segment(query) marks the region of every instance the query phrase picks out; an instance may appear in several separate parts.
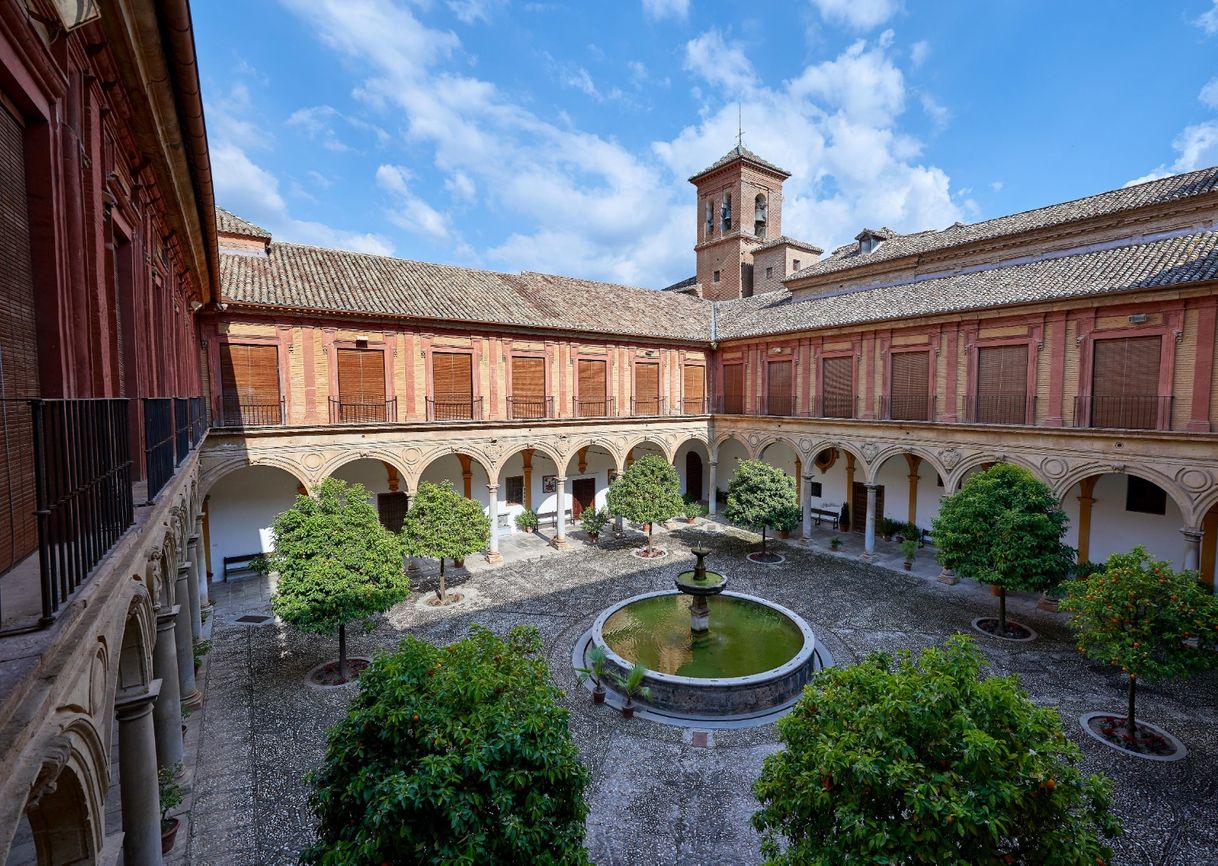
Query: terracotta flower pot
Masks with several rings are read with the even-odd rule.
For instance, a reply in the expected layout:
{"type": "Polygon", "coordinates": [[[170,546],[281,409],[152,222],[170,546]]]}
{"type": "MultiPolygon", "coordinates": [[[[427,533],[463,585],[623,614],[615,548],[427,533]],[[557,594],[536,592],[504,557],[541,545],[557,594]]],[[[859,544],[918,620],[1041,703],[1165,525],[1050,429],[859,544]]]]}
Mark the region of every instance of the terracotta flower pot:
{"type": "Polygon", "coordinates": [[[641,526],[641,531],[646,534],[650,532],[651,527],[650,523],[643,523],[641,526]]]}
{"type": "Polygon", "coordinates": [[[168,854],[173,848],[176,841],[176,837],[180,824],[180,819],[173,818],[168,820],[168,825],[167,829],[163,828],[161,833],[162,845],[162,855],[168,854]]]}
{"type": "Polygon", "coordinates": [[[991,584],[989,588],[991,594],[997,596],[1001,595],[1002,591],[1000,587],[996,585],[991,584]]]}
{"type": "Polygon", "coordinates": [[[592,692],[593,704],[602,704],[605,702],[606,694],[605,689],[598,687],[592,692]]]}
{"type": "Polygon", "coordinates": [[[908,561],[903,562],[904,570],[909,571],[911,571],[912,567],[912,563],[908,561]]]}
{"type": "Polygon", "coordinates": [[[599,537],[599,533],[593,532],[588,534],[591,541],[596,542],[599,537]]]}
{"type": "Polygon", "coordinates": [[[687,517],[686,520],[687,524],[692,525],[695,523],[696,519],[695,517],[687,517]]]}
{"type": "Polygon", "coordinates": [[[459,568],[464,567],[465,561],[464,557],[454,559],[453,563],[455,567],[459,568]]]}
{"type": "Polygon", "coordinates": [[[621,708],[621,712],[624,718],[629,719],[633,719],[635,712],[635,707],[631,704],[626,704],[621,708]]]}
{"type": "Polygon", "coordinates": [[[788,539],[790,534],[788,530],[779,530],[778,534],[780,539],[788,539]]]}

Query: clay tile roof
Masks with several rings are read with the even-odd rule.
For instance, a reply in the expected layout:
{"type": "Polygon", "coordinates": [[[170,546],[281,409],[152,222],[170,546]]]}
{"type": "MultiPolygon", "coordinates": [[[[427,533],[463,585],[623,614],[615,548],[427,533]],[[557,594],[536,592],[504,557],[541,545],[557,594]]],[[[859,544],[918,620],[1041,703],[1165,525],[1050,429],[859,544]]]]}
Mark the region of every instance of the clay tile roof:
{"type": "Polygon", "coordinates": [[[725,339],[992,308],[1007,305],[1041,302],[1196,282],[1218,280],[1218,231],[1204,231],[1150,242],[1044,259],[1033,262],[923,279],[842,294],[806,299],[797,298],[788,290],[720,303],[716,306],[718,337],[725,339]]]}
{"type": "Polygon", "coordinates": [[[754,254],[763,251],[783,245],[787,245],[811,252],[817,255],[823,254],[824,250],[812,244],[797,240],[784,235],[761,244],[753,249],[754,254]]]}
{"type": "Polygon", "coordinates": [[[272,236],[270,232],[263,228],[241,218],[218,206],[214,209],[216,214],[217,232],[222,233],[260,238],[270,241],[272,236]]]}
{"type": "Polygon", "coordinates": [[[688,181],[693,182],[707,174],[725,166],[738,159],[743,159],[760,167],[781,175],[786,178],[791,176],[789,172],[763,159],[743,146],[738,145],[730,150],[722,157],[705,169],[690,177],[688,181]]]}
{"type": "Polygon", "coordinates": [[[848,244],[837,248],[827,257],[791,275],[793,279],[845,270],[851,267],[954,247],[1152,205],[1218,192],[1218,166],[1143,183],[1082,198],[972,224],[954,224],[941,231],[934,230],[902,235],[894,232],[879,248],[869,253],[860,253],[857,244],[848,244]]]}
{"type": "Polygon", "coordinates": [[[390,316],[554,329],[590,333],[707,341],[710,333],[710,303],[685,293],[656,291],[603,282],[528,272],[516,275],[286,243],[274,243],[267,257],[221,255],[221,283],[223,299],[231,303],[325,312],[390,316]]]}

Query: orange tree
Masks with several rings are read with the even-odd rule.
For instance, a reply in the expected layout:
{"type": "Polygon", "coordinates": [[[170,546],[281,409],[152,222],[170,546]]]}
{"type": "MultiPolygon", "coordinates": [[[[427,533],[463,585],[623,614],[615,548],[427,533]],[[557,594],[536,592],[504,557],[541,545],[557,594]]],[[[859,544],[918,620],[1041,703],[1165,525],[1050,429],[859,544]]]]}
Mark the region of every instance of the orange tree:
{"type": "Polygon", "coordinates": [[[916,660],[906,651],[895,662],[887,654],[874,654],[854,666],[829,668],[816,674],[791,714],[777,722],[784,749],[768,757],[753,791],[763,805],[752,821],[762,835],[762,852],[769,864],[924,863],[941,866],[1004,866],[1023,863],[1044,866],[1089,866],[1107,863],[1111,853],[1104,841],[1119,832],[1119,823],[1110,815],[1111,783],[1102,776],[1084,777],[1077,766],[1082,752],[1065,737],[1057,709],[1034,706],[1012,676],[981,678],[984,659],[970,638],[957,634],[942,648],[925,649],[916,660]]]}
{"type": "Polygon", "coordinates": [[[1085,580],[1071,582],[1059,609],[1075,613],[1070,622],[1077,636],[1079,650],[1092,659],[1121,668],[1128,676],[1128,703],[1124,734],[1129,742],[1136,742],[1135,703],[1137,681],[1170,679],[1218,665],[1218,655],[1213,650],[1218,641],[1218,600],[1198,583],[1195,571],[1176,572],[1168,562],[1151,560],[1141,545],[1128,553],[1111,555],[1106,570],[1085,580]]]}

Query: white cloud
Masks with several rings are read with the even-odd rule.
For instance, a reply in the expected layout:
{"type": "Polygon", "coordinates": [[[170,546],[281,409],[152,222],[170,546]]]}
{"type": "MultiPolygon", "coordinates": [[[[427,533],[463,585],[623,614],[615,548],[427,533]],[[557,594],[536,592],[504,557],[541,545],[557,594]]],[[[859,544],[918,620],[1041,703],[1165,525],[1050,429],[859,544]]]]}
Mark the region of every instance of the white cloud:
{"type": "Polygon", "coordinates": [[[642,0],[643,11],[646,16],[654,20],[669,18],[684,20],[688,17],[689,5],[689,0],[642,0]]]}
{"type": "Polygon", "coordinates": [[[924,112],[936,128],[941,131],[948,125],[951,115],[948,109],[927,93],[921,93],[918,98],[924,112]]]}
{"type": "Polygon", "coordinates": [[[449,239],[451,231],[448,217],[435,209],[412,191],[410,182],[412,178],[411,172],[404,166],[384,164],[377,169],[376,180],[380,187],[392,194],[396,207],[386,212],[386,217],[394,224],[406,231],[435,240],[442,241],[449,239]]]}
{"type": "Polygon", "coordinates": [[[1218,109],[1218,76],[1208,82],[1202,89],[1198,97],[1202,103],[1212,108],[1218,109]]]}
{"type": "Polygon", "coordinates": [[[444,186],[456,200],[464,202],[472,202],[476,197],[477,190],[475,182],[468,175],[461,171],[456,171],[445,180],[444,186]]]}
{"type": "Polygon", "coordinates": [[[739,44],[728,44],[719,30],[710,30],[686,43],[684,65],[686,69],[705,79],[708,83],[722,87],[730,95],[736,95],[751,88],[755,81],[756,75],[752,65],[739,44]]]}
{"type": "Polygon", "coordinates": [[[343,113],[332,106],[323,104],[298,109],[289,116],[287,124],[302,130],[312,139],[318,141],[327,149],[338,152],[348,151],[352,149],[340,136],[335,127],[340,124],[371,134],[379,145],[385,145],[389,139],[389,134],[379,127],[360,118],[343,113]]]}
{"type": "Polygon", "coordinates": [[[1218,34],[1218,0],[1214,0],[1211,8],[1201,14],[1193,23],[1210,35],[1218,34]]]}
{"type": "Polygon", "coordinates": [[[856,30],[867,30],[883,24],[897,12],[900,7],[898,0],[812,0],[812,3],[826,20],[841,24],[856,30]]]}
{"type": "Polygon", "coordinates": [[[910,58],[912,65],[916,68],[922,66],[929,57],[931,52],[931,46],[925,39],[912,44],[910,52],[910,58]]]}
{"type": "Polygon", "coordinates": [[[503,0],[447,0],[447,5],[461,22],[465,24],[472,24],[479,21],[489,22],[495,9],[502,4],[503,0]]]}
{"type": "Polygon", "coordinates": [[[1004,187],[1004,182],[1001,180],[995,180],[989,184],[990,188],[995,192],[1001,192],[1004,187]]]}

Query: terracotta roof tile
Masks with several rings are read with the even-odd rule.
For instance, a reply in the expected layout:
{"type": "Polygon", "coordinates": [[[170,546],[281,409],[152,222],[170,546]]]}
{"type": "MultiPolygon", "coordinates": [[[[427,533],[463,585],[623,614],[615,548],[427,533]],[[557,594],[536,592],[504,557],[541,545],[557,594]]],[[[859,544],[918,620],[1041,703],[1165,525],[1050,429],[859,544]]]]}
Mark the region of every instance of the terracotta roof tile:
{"type": "Polygon", "coordinates": [[[239,217],[218,206],[215,208],[217,228],[217,232],[265,239],[269,241],[272,237],[270,232],[265,229],[239,217]]]}
{"type": "Polygon", "coordinates": [[[737,159],[742,158],[759,166],[787,177],[791,176],[789,172],[763,159],[748,149],[738,145],[730,150],[722,157],[711,165],[690,177],[689,180],[692,182],[709,173],[729,164],[737,159]]]}

